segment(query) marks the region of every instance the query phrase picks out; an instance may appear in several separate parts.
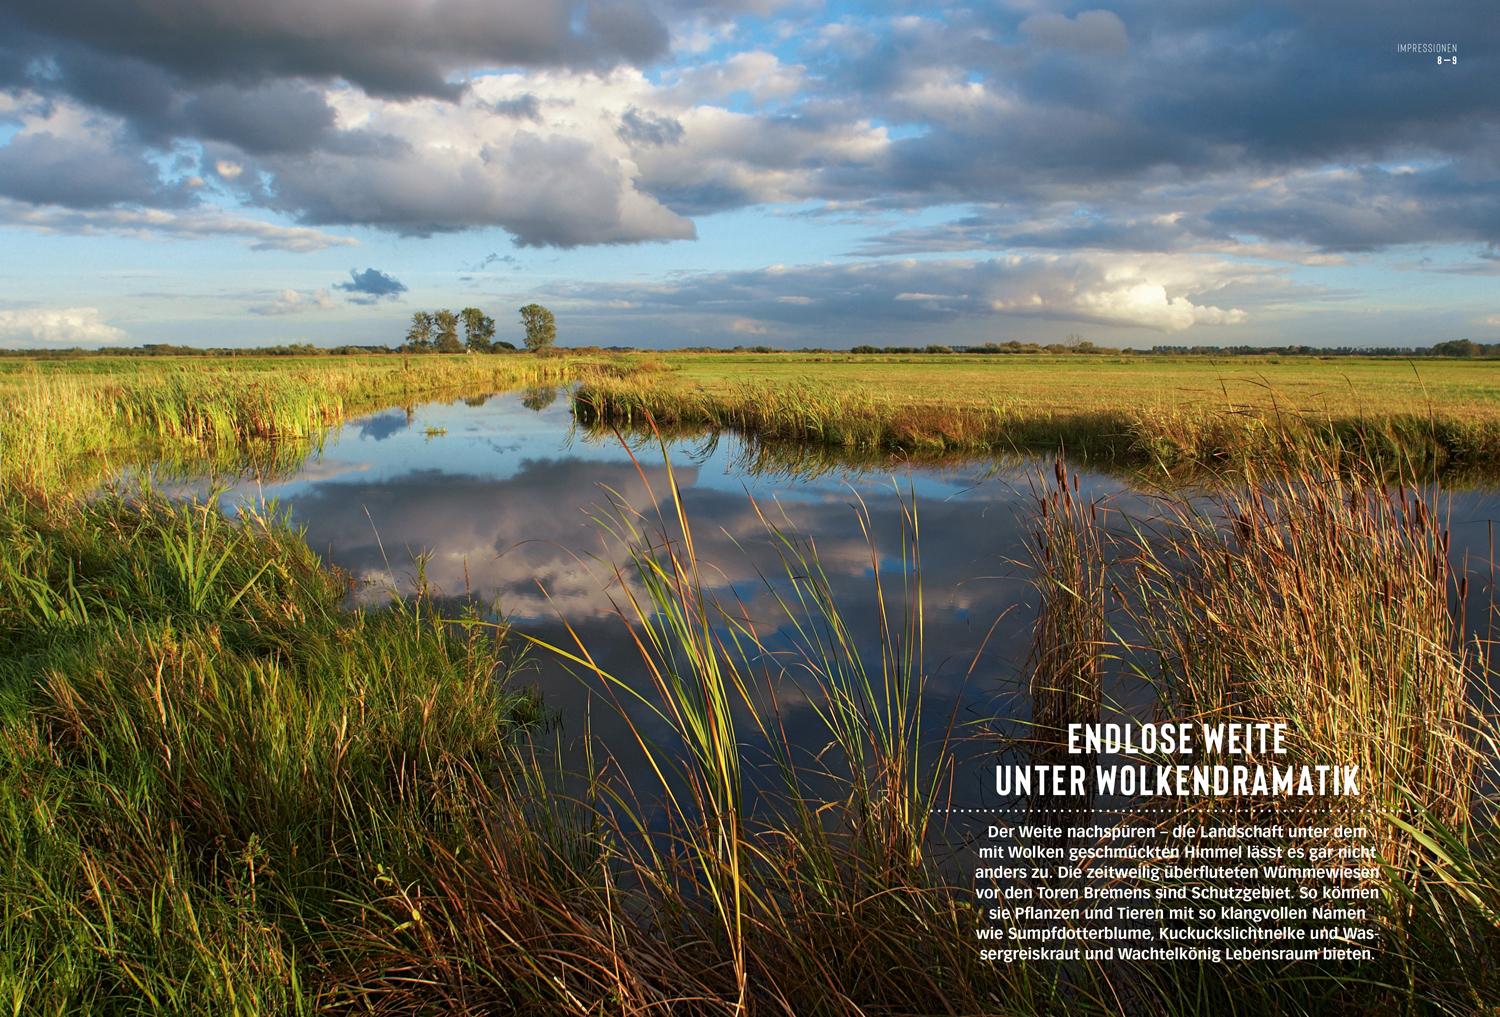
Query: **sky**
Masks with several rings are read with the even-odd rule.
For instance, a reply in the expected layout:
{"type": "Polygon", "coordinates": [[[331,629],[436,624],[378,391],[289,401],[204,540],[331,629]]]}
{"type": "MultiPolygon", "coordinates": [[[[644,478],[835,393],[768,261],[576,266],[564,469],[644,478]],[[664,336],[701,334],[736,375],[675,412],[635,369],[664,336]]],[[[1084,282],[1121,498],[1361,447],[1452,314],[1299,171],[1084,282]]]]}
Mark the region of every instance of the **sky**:
{"type": "Polygon", "coordinates": [[[900,4],[766,0],[0,0],[0,347],[397,343],[413,310],[480,306],[500,320],[499,338],[519,338],[518,306],[539,301],[556,312],[561,344],[841,346],[1088,339],[1108,345],[1423,345],[1459,337],[1500,342],[1500,23],[1491,0],[1252,3],[1237,0],[900,4]]]}

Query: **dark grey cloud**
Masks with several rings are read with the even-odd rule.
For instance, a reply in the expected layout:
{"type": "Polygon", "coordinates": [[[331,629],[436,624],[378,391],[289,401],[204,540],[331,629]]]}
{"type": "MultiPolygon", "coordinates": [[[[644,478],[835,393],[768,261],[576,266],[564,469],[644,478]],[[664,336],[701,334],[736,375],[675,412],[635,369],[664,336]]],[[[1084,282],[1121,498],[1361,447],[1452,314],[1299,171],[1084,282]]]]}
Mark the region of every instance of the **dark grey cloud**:
{"type": "Polygon", "coordinates": [[[1434,167],[1394,171],[1375,167],[1340,170],[1297,181],[1296,187],[1266,186],[1224,201],[1204,215],[1207,222],[1217,227],[1283,241],[1301,242],[1328,251],[1374,251],[1396,243],[1469,242],[1494,244],[1500,236],[1500,181],[1466,179],[1451,163],[1434,167]]]}
{"type": "Polygon", "coordinates": [[[427,235],[491,226],[503,226],[521,246],[574,246],[694,237],[694,225],[637,189],[622,165],[581,138],[520,132],[503,145],[486,146],[476,157],[456,157],[445,151],[441,160],[411,148],[379,155],[325,151],[292,157],[269,157],[258,164],[275,179],[275,190],[264,195],[265,203],[313,225],[370,225],[409,235],[427,235]]]}
{"type": "Polygon", "coordinates": [[[1312,252],[1335,253],[1369,252],[1404,243],[1494,243],[1500,235],[1500,191],[1483,176],[1467,176],[1451,162],[1390,168],[1366,166],[1320,168],[1291,172],[1249,183],[1241,176],[1225,174],[1195,185],[1157,188],[1131,198],[1111,193],[1091,203],[1060,201],[1022,206],[1013,203],[983,206],[971,214],[934,226],[900,228],[874,236],[856,248],[858,254],[871,256],[945,252],[1027,249],[1164,252],[1198,250],[1253,253],[1265,245],[1300,245],[1312,252]]]}
{"type": "Polygon", "coordinates": [[[156,167],[141,150],[109,137],[91,133],[59,134],[44,130],[18,134],[0,149],[0,195],[32,204],[55,204],[78,209],[95,209],[122,202],[178,207],[188,201],[184,188],[163,183],[156,167]]]}
{"type": "Polygon", "coordinates": [[[181,111],[182,133],[190,136],[228,142],[251,154],[307,150],[316,145],[332,131],[336,116],[321,92],[299,82],[275,81],[247,89],[221,84],[202,89],[184,102],[181,111]]]}
{"type": "Polygon", "coordinates": [[[622,116],[617,132],[618,136],[630,144],[653,146],[657,147],[678,143],[685,133],[681,122],[671,117],[658,115],[632,107],[628,108],[622,116]]]}
{"type": "Polygon", "coordinates": [[[1471,128],[1497,120],[1481,56],[1500,41],[1500,27],[1478,0],[1424,8],[1398,4],[1229,4],[1208,5],[1129,3],[1116,8],[1138,42],[1127,58],[1113,63],[1088,59],[1060,60],[1049,54],[1028,54],[1016,77],[1025,98],[1063,97],[1071,106],[1082,93],[1105,100],[1100,108],[1140,124],[1159,121],[1177,133],[1196,134],[1235,157],[1274,167],[1284,160],[1362,158],[1410,145],[1466,149],[1479,140],[1471,128]],[[1460,42],[1476,59],[1456,67],[1437,68],[1431,58],[1396,53],[1398,42],[1428,39],[1460,42]]]}
{"type": "Polygon", "coordinates": [[[29,85],[44,94],[61,94],[122,119],[143,145],[168,148],[175,139],[228,143],[250,154],[306,150],[322,145],[345,145],[362,132],[335,130],[335,115],[322,89],[299,78],[187,83],[162,68],[139,59],[98,52],[72,44],[46,62],[44,70],[31,76],[29,85]]]}
{"type": "Polygon", "coordinates": [[[527,93],[507,99],[493,101],[485,104],[486,108],[502,116],[535,122],[540,120],[540,100],[536,95],[527,93]]]}
{"type": "Polygon", "coordinates": [[[350,281],[335,284],[335,289],[351,294],[348,299],[354,304],[373,304],[386,299],[395,299],[402,293],[407,292],[408,286],[391,276],[372,267],[361,271],[350,269],[350,281]]]}
{"type": "Polygon", "coordinates": [[[1029,16],[1020,23],[1019,30],[1035,45],[1093,52],[1112,52],[1127,49],[1129,42],[1125,27],[1118,15],[1108,9],[1084,10],[1071,17],[1057,12],[1043,12],[1029,16]]]}
{"type": "Polygon", "coordinates": [[[946,4],[927,19],[870,20],[847,27],[810,63],[825,86],[823,100],[857,114],[907,126],[881,159],[823,174],[830,198],[898,208],[945,202],[978,202],[1005,209],[1003,219],[1039,224],[1052,213],[1056,238],[1097,227],[1064,220],[1078,212],[1114,223],[1115,244],[1140,231],[1150,250],[1178,231],[1198,242],[1229,232],[1295,240],[1331,250],[1495,236],[1487,196],[1500,190],[1500,113],[1483,55],[1500,48],[1500,24],[1477,0],[1444,5],[1441,12],[1401,5],[1123,3],[1106,10],[1018,14],[1004,9],[946,4]],[[1348,201],[1435,201],[1434,214],[1380,214],[1372,209],[1323,225],[1330,208],[1279,202],[1262,218],[1234,214],[1259,179],[1341,165],[1372,176],[1408,160],[1420,171],[1412,180],[1355,180],[1348,201]],[[1121,226],[1144,202],[1199,214],[1193,230],[1160,231],[1121,226]],[[1457,42],[1467,55],[1456,68],[1395,51],[1398,42],[1428,39],[1457,42]],[[1207,185],[1217,196],[1216,216],[1198,193],[1207,185]]]}
{"type": "Polygon", "coordinates": [[[344,79],[377,96],[457,95],[454,73],[478,67],[544,66],[605,67],[622,63],[643,64],[665,54],[669,32],[657,14],[639,0],[439,0],[418,6],[401,0],[367,0],[310,7],[301,0],[269,0],[252,4],[226,0],[10,0],[4,17],[9,33],[26,32],[53,48],[81,47],[101,55],[136,60],[187,82],[250,84],[280,78],[344,79]]]}

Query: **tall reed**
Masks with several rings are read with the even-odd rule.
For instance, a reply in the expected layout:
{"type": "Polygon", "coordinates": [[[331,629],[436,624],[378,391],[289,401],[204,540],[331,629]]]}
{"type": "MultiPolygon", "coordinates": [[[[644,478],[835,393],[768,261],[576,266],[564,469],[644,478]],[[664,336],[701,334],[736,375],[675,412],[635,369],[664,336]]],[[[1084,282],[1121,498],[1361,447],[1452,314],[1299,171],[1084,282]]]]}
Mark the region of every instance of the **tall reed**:
{"type": "Polygon", "coordinates": [[[1037,620],[1033,628],[1029,683],[1033,722],[1040,737],[1056,740],[1065,735],[1067,723],[1097,719],[1101,708],[1101,680],[1106,642],[1106,604],[1107,580],[1103,529],[1099,503],[1081,498],[1078,479],[1059,458],[1054,465],[1052,481],[1033,493],[1038,507],[1030,547],[1035,568],[1033,582],[1039,596],[1037,620]]]}
{"type": "MultiPolygon", "coordinates": [[[[1227,824],[1276,821],[1303,828],[1364,828],[1381,864],[1380,899],[1370,916],[1382,932],[1376,961],[1362,973],[1337,968],[1292,974],[1261,972],[1259,989],[1347,998],[1358,981],[1365,1007],[1462,1013],[1495,997],[1495,981],[1476,962],[1500,943],[1500,860],[1496,852],[1494,777],[1498,753],[1493,677],[1482,648],[1467,632],[1464,615],[1469,581],[1451,556],[1445,497],[1435,488],[1384,477],[1367,456],[1335,449],[1307,455],[1290,471],[1271,471],[1207,497],[1169,496],[1153,530],[1138,529],[1125,550],[1134,572],[1126,602],[1154,662],[1138,665],[1160,700],[1160,716],[1205,721],[1284,722],[1290,727],[1286,756],[1245,759],[1269,765],[1354,765],[1360,793],[1344,797],[1191,801],[1179,804],[1195,821],[1227,824]]],[[[1330,852],[1348,842],[1331,834],[1302,845],[1330,852]]]]}

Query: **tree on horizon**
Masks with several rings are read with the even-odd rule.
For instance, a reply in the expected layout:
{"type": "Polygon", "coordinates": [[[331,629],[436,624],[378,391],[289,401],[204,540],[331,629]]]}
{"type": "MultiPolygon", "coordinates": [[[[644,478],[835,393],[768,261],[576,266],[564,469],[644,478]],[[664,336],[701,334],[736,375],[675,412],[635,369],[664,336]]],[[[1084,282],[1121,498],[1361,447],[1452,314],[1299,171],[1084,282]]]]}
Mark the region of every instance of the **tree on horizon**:
{"type": "Polygon", "coordinates": [[[436,334],[435,339],[436,351],[444,353],[462,353],[464,348],[458,337],[458,316],[448,309],[443,309],[435,313],[436,334]]]}
{"type": "Polygon", "coordinates": [[[470,352],[485,353],[494,352],[495,320],[476,307],[466,307],[459,313],[465,328],[465,343],[470,352]]]}
{"type": "Polygon", "coordinates": [[[422,351],[431,349],[433,341],[434,317],[429,311],[415,311],[412,316],[411,324],[408,330],[406,338],[407,345],[413,350],[422,351]]]}
{"type": "Polygon", "coordinates": [[[529,351],[536,352],[552,346],[556,338],[556,322],[553,313],[542,305],[531,303],[520,308],[519,312],[525,331],[525,345],[529,351]]]}

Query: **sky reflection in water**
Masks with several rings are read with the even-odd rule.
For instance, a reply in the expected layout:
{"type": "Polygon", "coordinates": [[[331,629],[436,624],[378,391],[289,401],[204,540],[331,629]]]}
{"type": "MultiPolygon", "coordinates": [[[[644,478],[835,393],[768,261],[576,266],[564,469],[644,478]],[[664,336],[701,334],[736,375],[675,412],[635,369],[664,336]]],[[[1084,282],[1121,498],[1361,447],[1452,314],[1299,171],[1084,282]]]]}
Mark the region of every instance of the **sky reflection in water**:
{"type": "MultiPolygon", "coordinates": [[[[659,449],[639,447],[640,469],[617,440],[588,440],[573,431],[567,401],[546,389],[385,411],[347,424],[291,477],[273,482],[242,482],[228,492],[229,502],[276,498],[306,530],[309,544],[361,581],[354,597],[372,605],[413,587],[421,554],[426,581],[442,596],[471,595],[498,608],[522,629],[557,645],[569,642],[558,616],[566,618],[604,668],[624,677],[640,674],[639,658],[613,608],[620,594],[609,563],[625,561],[624,548],[598,522],[616,496],[650,519],[670,494],[659,449]]],[[[853,506],[866,505],[891,591],[900,591],[902,496],[914,493],[920,516],[928,688],[924,709],[926,738],[940,739],[953,717],[968,738],[958,752],[956,803],[981,802],[997,733],[1016,733],[1027,712],[1023,676],[1035,606],[1023,566],[1031,478],[1040,464],[846,470],[814,478],[750,475],[737,468],[738,442],[728,439],[708,448],[694,441],[671,445],[674,472],[714,594],[740,599],[762,632],[787,630],[762,577],[781,573],[780,560],[751,499],[813,539],[842,611],[870,665],[877,661],[877,609],[869,549],[853,506]]],[[[598,678],[570,676],[557,662],[538,655],[532,676],[571,739],[587,716],[595,734],[629,766],[629,735],[598,696],[598,678]]],[[[1453,516],[1456,552],[1485,554],[1496,501],[1489,493],[1457,494],[1453,516]]],[[[777,707],[792,743],[810,755],[824,748],[828,734],[793,684],[776,684],[777,707]]],[[[1117,478],[1084,472],[1085,496],[1112,496],[1114,506],[1136,515],[1150,506],[1117,478]]],[[[1146,694],[1117,677],[1105,696],[1139,707],[1146,694]]],[[[1480,582],[1471,588],[1471,619],[1482,617],[1491,591],[1480,582]]],[[[666,731],[637,714],[649,737],[665,738],[666,731]]]]}

